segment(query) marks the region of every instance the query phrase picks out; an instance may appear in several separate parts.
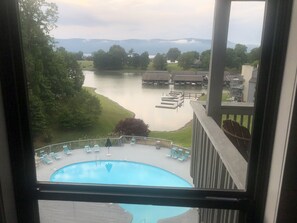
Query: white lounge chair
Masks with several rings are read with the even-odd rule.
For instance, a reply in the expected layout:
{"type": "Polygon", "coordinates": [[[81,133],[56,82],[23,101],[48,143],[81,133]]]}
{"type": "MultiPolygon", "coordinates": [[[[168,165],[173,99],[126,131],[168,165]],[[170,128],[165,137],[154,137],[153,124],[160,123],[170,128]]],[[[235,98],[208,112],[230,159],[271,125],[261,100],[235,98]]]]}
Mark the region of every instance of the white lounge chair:
{"type": "Polygon", "coordinates": [[[49,154],[52,159],[59,160],[61,159],[61,156],[58,154],[54,152],[52,152],[49,154]]]}
{"type": "Polygon", "coordinates": [[[100,148],[98,144],[95,144],[93,148],[93,151],[96,152],[100,152],[100,148]]]}
{"type": "Polygon", "coordinates": [[[86,145],[84,148],[85,152],[87,153],[91,153],[92,151],[89,145],[86,145]]]}

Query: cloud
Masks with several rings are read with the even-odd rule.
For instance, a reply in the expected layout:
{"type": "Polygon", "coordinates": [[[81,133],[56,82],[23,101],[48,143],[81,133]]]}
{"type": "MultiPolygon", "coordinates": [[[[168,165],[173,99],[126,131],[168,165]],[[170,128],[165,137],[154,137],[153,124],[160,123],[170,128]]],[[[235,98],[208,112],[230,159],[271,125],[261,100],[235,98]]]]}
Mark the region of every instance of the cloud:
{"type": "MultiPolygon", "coordinates": [[[[58,28],[51,33],[57,38],[94,38],[117,39],[135,39],[139,38],[144,39],[162,38],[167,39],[198,38],[210,39],[212,35],[212,29],[214,5],[214,0],[172,0],[170,1],[164,0],[67,0],[52,0],[59,6],[59,15],[58,28]]],[[[256,20],[251,18],[251,11],[246,10],[234,14],[239,24],[234,23],[234,27],[240,27],[239,22],[240,20],[247,30],[253,29],[246,33],[257,32],[260,30],[256,20]],[[245,23],[250,20],[252,24],[245,23]]],[[[258,5],[256,8],[250,7],[253,12],[259,8],[258,5]]],[[[243,36],[243,31],[240,35],[243,36]]]]}

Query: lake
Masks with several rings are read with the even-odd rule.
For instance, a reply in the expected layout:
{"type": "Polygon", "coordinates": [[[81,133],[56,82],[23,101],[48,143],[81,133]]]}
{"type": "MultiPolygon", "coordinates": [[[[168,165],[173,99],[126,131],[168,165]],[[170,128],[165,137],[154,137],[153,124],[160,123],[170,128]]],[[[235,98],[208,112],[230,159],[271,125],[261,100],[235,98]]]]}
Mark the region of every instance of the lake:
{"type": "Polygon", "coordinates": [[[142,86],[142,77],[141,73],[104,72],[84,71],[83,72],[85,76],[84,86],[96,88],[96,93],[103,95],[116,102],[127,109],[135,113],[135,117],[143,120],[148,125],[150,130],[167,131],[177,130],[182,127],[193,118],[193,112],[188,99],[185,99],[184,104],[180,107],[176,109],[172,109],[156,108],[155,106],[161,104],[161,97],[166,95],[172,90],[196,92],[206,92],[206,90],[198,87],[183,87],[183,89],[174,89],[174,86],[142,86]]]}

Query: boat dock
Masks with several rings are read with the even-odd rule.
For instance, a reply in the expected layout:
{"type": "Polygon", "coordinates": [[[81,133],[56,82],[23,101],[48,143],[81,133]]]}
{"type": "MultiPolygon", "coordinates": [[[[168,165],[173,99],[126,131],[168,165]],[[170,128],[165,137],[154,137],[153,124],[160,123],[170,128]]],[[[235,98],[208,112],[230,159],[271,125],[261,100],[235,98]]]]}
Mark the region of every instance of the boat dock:
{"type": "Polygon", "coordinates": [[[180,91],[171,91],[166,95],[161,97],[161,101],[160,105],[157,105],[154,107],[158,108],[173,109],[177,109],[177,108],[182,106],[184,102],[184,99],[200,99],[198,98],[205,94],[203,93],[188,92],[180,91]]]}

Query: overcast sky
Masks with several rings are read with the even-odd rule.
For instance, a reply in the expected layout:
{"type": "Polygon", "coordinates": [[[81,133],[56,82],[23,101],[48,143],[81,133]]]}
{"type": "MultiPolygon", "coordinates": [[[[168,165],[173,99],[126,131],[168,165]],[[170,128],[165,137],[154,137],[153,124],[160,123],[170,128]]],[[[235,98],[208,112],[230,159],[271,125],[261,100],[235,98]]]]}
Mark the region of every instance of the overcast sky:
{"type": "MultiPolygon", "coordinates": [[[[56,38],[74,38],[97,39],[113,39],[117,40],[126,39],[151,39],[155,38],[166,39],[198,38],[207,39],[211,39],[214,7],[214,0],[47,0],[57,4],[59,11],[59,18],[56,29],[52,31],[52,35],[56,38]]],[[[264,3],[260,2],[233,2],[232,6],[229,33],[229,40],[235,43],[254,44],[259,44],[261,37],[264,9],[264,3]]]]}

